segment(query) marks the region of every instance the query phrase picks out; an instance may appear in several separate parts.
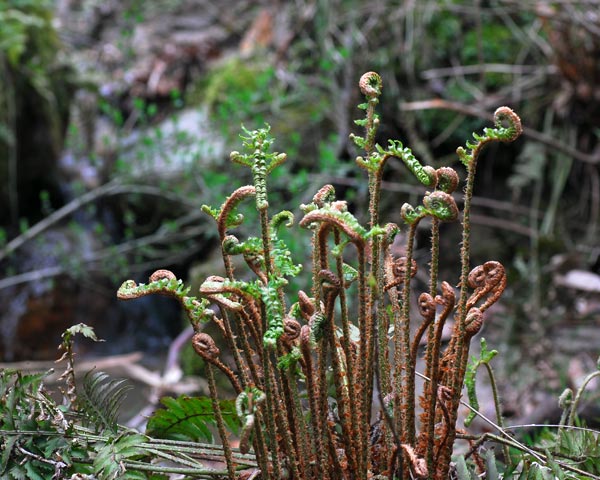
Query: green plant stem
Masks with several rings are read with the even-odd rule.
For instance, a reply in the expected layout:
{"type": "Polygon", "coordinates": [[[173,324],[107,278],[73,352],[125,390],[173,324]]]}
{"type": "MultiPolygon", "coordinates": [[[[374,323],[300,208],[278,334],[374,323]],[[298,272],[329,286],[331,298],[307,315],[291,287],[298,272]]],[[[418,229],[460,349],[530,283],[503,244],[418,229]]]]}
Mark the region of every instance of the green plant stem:
{"type": "Polygon", "coordinates": [[[582,384],[577,391],[573,401],[570,408],[570,413],[567,421],[567,425],[573,426],[576,418],[578,408],[583,394],[588,384],[595,378],[600,376],[600,370],[598,370],[589,374],[584,380],[582,384]]]}
{"type": "MultiPolygon", "coordinates": [[[[484,362],[490,381],[496,414],[496,422],[501,429],[504,429],[504,423],[502,415],[502,408],[499,394],[496,381],[495,376],[491,367],[488,362],[484,362]]],[[[510,453],[508,445],[503,445],[503,451],[505,462],[508,462],[510,458],[510,453]]]]}

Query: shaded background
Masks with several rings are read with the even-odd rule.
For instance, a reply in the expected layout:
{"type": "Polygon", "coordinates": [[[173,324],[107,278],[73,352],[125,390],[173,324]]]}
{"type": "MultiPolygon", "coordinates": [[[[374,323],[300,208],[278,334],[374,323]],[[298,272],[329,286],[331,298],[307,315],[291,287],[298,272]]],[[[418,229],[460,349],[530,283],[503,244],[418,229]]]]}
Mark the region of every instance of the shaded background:
{"type": "MultiPolygon", "coordinates": [[[[102,0],[4,0],[0,5],[0,315],[0,357],[4,362],[54,359],[62,330],[79,321],[94,326],[106,344],[80,346],[84,355],[113,355],[139,350],[153,354],[164,352],[185,325],[177,307],[162,297],[118,304],[114,293],[125,278],[145,281],[153,269],[166,267],[196,286],[209,274],[221,273],[212,221],[199,210],[202,204],[218,205],[233,188],[250,181],[245,172],[229,163],[228,152],[240,149],[240,124],[252,129],[270,123],[278,151],[288,152],[287,167],[271,182],[276,205],[296,212],[327,181],[359,211],[367,192],[365,179],[354,165],[355,150],[348,137],[360,115],[357,79],[367,70],[379,71],[384,82],[379,143],[399,137],[424,164],[458,166],[455,149],[488,123],[495,108],[507,104],[521,115],[526,134],[515,145],[490,146],[480,164],[473,215],[473,265],[496,258],[509,270],[509,287],[485,327],[484,336],[502,354],[496,358],[507,414],[530,420],[554,407],[554,394],[577,384],[594,367],[600,348],[600,147],[600,1],[580,2],[308,0],[304,1],[102,0]]],[[[397,162],[385,172],[382,220],[400,223],[399,206],[423,193],[397,162]]],[[[442,279],[457,283],[459,229],[455,224],[444,231],[442,279]]],[[[288,239],[296,259],[304,259],[308,241],[295,234],[288,239]]],[[[417,258],[428,258],[427,233],[419,237],[417,258]]]]}

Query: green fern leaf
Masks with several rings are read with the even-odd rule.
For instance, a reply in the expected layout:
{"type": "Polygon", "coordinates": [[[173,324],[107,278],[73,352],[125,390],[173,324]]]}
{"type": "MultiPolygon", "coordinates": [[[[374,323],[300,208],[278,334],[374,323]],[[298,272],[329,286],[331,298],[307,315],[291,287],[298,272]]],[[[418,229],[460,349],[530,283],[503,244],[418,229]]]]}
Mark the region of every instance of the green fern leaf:
{"type": "Polygon", "coordinates": [[[9,476],[7,477],[3,477],[3,480],[6,478],[17,480],[25,480],[29,477],[27,477],[27,473],[23,466],[19,465],[14,465],[9,471],[9,476]]]}
{"type": "MultiPolygon", "coordinates": [[[[146,432],[153,437],[167,439],[193,441],[202,441],[213,442],[213,435],[210,426],[217,425],[211,399],[207,397],[190,397],[183,395],[176,399],[168,397],[161,399],[162,404],[167,408],[156,411],[149,419],[146,432]]],[[[239,421],[235,412],[234,400],[220,400],[220,406],[224,420],[228,427],[234,432],[239,431],[239,421]]]]}
{"type": "Polygon", "coordinates": [[[102,446],[93,462],[94,474],[101,480],[144,478],[147,478],[138,472],[127,472],[124,462],[127,460],[133,460],[144,456],[148,453],[141,445],[148,440],[144,435],[127,433],[118,437],[113,441],[107,443],[102,446]]]}
{"type": "Polygon", "coordinates": [[[6,471],[13,447],[18,438],[17,436],[10,436],[5,438],[1,447],[2,453],[0,459],[0,475],[3,475],[6,471]]]}
{"type": "Polygon", "coordinates": [[[126,380],[114,380],[110,379],[109,375],[103,372],[95,372],[92,370],[85,375],[83,385],[83,395],[81,395],[79,409],[81,413],[85,416],[87,421],[95,427],[98,432],[107,429],[115,433],[117,432],[117,419],[120,407],[127,393],[132,387],[128,384],[126,380]]]}
{"type": "MultiPolygon", "coordinates": [[[[46,477],[38,470],[37,465],[38,462],[25,462],[24,466],[27,474],[27,479],[32,480],[45,480],[46,477]]],[[[42,472],[45,473],[47,472],[42,472]]]]}

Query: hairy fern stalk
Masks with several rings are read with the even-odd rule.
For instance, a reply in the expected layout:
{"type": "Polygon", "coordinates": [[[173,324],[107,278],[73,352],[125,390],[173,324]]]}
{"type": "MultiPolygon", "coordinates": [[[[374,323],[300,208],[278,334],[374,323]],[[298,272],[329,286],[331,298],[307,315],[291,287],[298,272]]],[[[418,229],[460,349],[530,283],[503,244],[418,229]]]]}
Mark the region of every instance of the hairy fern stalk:
{"type": "Polygon", "coordinates": [[[344,200],[337,200],[333,185],[324,185],[310,203],[301,207],[303,216],[297,224],[312,235],[312,286],[310,291],[287,292],[288,280],[300,272],[279,232],[294,225],[294,216],[288,211],[271,214],[268,193],[268,175],[286,160],[286,154],[274,152],[268,126],[254,131],[243,130],[243,152],[231,152],[232,161],[251,170],[254,184],[236,189],[219,208],[203,207],[217,224],[226,275],[206,278],[196,299],[170,271],[160,270],[153,274],[148,285],[125,281],[117,295],[125,300],[156,292],[179,299],[194,328],[193,348],[207,362],[207,375],[230,478],[252,475],[265,479],[291,479],[447,478],[457,427],[457,413],[466,371],[471,338],[481,329],[486,310],[498,299],[507,284],[504,267],[495,260],[473,268],[470,264],[470,208],[477,163],[484,145],[494,141],[511,142],[521,134],[520,118],[506,106],[495,111],[495,124],[456,151],[466,170],[462,217],[461,276],[443,281],[437,278],[441,222],[457,222],[460,216],[454,195],[461,181],[454,168],[423,166],[401,142],[393,139],[384,147],[375,142],[379,121],[376,111],[383,84],[377,72],[363,74],[358,85],[366,100],[358,107],[366,113],[356,124],[365,128],[364,136],[352,135],[353,142],[365,152],[355,162],[367,174],[369,193],[369,225],[361,225],[344,200]],[[383,170],[388,159],[399,158],[426,189],[420,205],[403,204],[400,210],[404,225],[382,224],[378,214],[383,170]],[[240,450],[254,452],[260,471],[240,473],[229,447],[229,435],[219,407],[214,375],[225,375],[237,394],[236,409],[241,425],[240,450]],[[415,299],[411,283],[418,267],[413,257],[417,227],[426,221],[432,236],[431,256],[428,260],[430,287],[415,299]],[[243,221],[239,205],[252,201],[261,221],[256,237],[240,239],[233,232],[243,221]],[[426,342],[424,391],[417,391],[415,379],[418,346],[426,342]],[[234,270],[232,256],[241,256],[253,274],[253,280],[241,280],[234,270]],[[391,247],[399,231],[406,231],[405,257],[395,258],[391,247]],[[449,344],[441,345],[442,327],[452,316],[455,324],[449,344]],[[214,339],[202,330],[211,321],[222,338],[214,339]],[[231,365],[222,359],[219,346],[230,350],[231,365]]]}

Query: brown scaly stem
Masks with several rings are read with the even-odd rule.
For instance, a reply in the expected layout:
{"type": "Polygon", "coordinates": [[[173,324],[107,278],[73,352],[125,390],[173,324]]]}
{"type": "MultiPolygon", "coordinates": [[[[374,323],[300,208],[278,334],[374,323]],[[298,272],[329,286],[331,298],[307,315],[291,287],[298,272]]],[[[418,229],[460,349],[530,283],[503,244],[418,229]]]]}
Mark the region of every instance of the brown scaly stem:
{"type": "MultiPolygon", "coordinates": [[[[361,370],[363,378],[367,379],[364,392],[362,409],[367,425],[370,424],[370,416],[373,392],[374,342],[380,342],[380,338],[374,338],[372,334],[375,322],[380,320],[378,301],[380,294],[379,288],[381,284],[376,282],[382,278],[380,259],[381,239],[377,236],[372,236],[369,242],[369,247],[371,258],[371,267],[370,274],[372,281],[370,286],[368,300],[365,296],[358,301],[366,301],[366,311],[364,331],[367,335],[361,335],[361,343],[364,347],[360,354],[365,361],[366,368],[361,370]]],[[[358,85],[367,99],[367,113],[365,127],[365,140],[363,146],[367,159],[372,155],[375,144],[375,138],[379,122],[375,112],[375,108],[379,102],[378,98],[381,94],[382,82],[380,76],[374,72],[367,72],[361,78],[358,85]]],[[[371,229],[378,225],[379,206],[382,174],[388,155],[379,161],[376,168],[368,168],[369,214],[369,225],[371,229]]],[[[359,166],[364,166],[363,162],[357,159],[359,166]]],[[[383,335],[388,334],[385,330],[383,335]]]]}
{"type": "MultiPolygon", "coordinates": [[[[246,358],[247,363],[253,379],[256,384],[260,384],[258,373],[256,369],[255,359],[251,358],[254,353],[262,360],[263,351],[262,338],[256,330],[255,324],[254,322],[247,313],[245,309],[239,312],[240,324],[240,334],[239,338],[242,344],[242,350],[246,358]],[[249,338],[252,338],[256,348],[252,348],[249,342],[249,338]]],[[[260,365],[261,361],[258,362],[260,365]]]]}
{"type": "MultiPolygon", "coordinates": [[[[439,265],[439,227],[440,221],[433,216],[431,228],[431,256],[430,269],[429,292],[434,299],[437,293],[437,288],[439,265]]],[[[433,442],[435,420],[432,418],[435,411],[435,402],[436,396],[431,394],[434,390],[429,385],[425,385],[424,399],[427,404],[423,407],[429,415],[426,423],[422,425],[422,429],[430,440],[433,442]]],[[[434,343],[436,327],[436,322],[432,322],[428,330],[428,336],[426,352],[426,376],[432,378],[432,368],[435,352],[435,343],[434,343]]],[[[428,471],[432,472],[434,467],[432,449],[427,441],[425,455],[428,471]]],[[[437,353],[439,357],[439,350],[437,353]]]]}
{"type": "MultiPolygon", "coordinates": [[[[276,425],[275,421],[279,411],[280,399],[275,381],[274,369],[276,364],[276,360],[272,359],[272,352],[265,348],[263,354],[263,371],[265,386],[267,408],[266,409],[268,432],[271,438],[272,458],[275,475],[281,477],[279,459],[279,449],[276,425]]],[[[261,232],[261,236],[263,247],[264,269],[267,279],[271,278],[273,271],[273,260],[271,254],[271,246],[268,211],[268,204],[257,205],[260,218],[261,232]]],[[[292,466],[292,470],[298,477],[297,463],[289,435],[289,428],[285,415],[280,415],[280,419],[285,426],[282,436],[288,452],[290,462],[292,466]]],[[[261,309],[263,324],[262,326],[265,333],[268,329],[266,309],[263,302],[261,309]]]]}
{"type": "Polygon", "coordinates": [[[462,228],[461,263],[460,292],[459,301],[457,309],[456,342],[454,353],[454,358],[460,362],[458,368],[454,369],[450,384],[452,395],[446,442],[442,447],[436,478],[442,479],[447,477],[452,449],[456,433],[457,414],[468,356],[469,342],[470,338],[466,333],[466,320],[469,313],[467,308],[468,296],[468,278],[470,270],[470,215],[476,169],[479,157],[484,146],[493,141],[514,141],[522,132],[520,119],[513,111],[506,107],[499,107],[494,115],[496,127],[493,131],[487,130],[484,137],[477,138],[477,144],[470,146],[470,154],[462,148],[457,149],[457,153],[467,168],[467,176],[464,195],[462,228]],[[509,122],[510,126],[506,128],[500,125],[503,120],[509,122]]]}
{"type": "MultiPolygon", "coordinates": [[[[278,419],[276,424],[279,428],[280,435],[283,441],[290,470],[293,478],[300,478],[297,452],[291,435],[290,424],[288,419],[288,415],[291,406],[287,399],[284,398],[279,390],[279,385],[283,386],[283,382],[280,376],[276,375],[276,371],[273,367],[268,373],[273,392],[275,396],[276,404],[280,406],[274,410],[275,418],[278,419]],[[285,405],[287,408],[280,408],[285,405]]],[[[274,356],[274,353],[268,352],[269,357],[274,356]]],[[[271,360],[272,364],[276,366],[276,362],[271,360]]]]}
{"type": "Polygon", "coordinates": [[[404,412],[404,419],[402,431],[402,443],[409,445],[414,445],[415,441],[415,400],[414,396],[415,382],[415,365],[411,363],[410,354],[410,295],[412,263],[416,230],[419,222],[415,221],[410,226],[408,234],[406,256],[406,267],[402,293],[402,314],[400,327],[402,332],[402,340],[401,344],[402,352],[402,363],[405,372],[403,385],[401,390],[402,404],[402,409],[404,412]]]}
{"type": "Polygon", "coordinates": [[[264,420],[261,410],[257,410],[255,414],[256,420],[254,430],[254,448],[258,464],[261,470],[261,475],[264,476],[265,480],[270,480],[271,478],[269,471],[268,460],[269,457],[267,444],[264,436],[264,432],[261,426],[264,420]]]}
{"type": "MultiPolygon", "coordinates": [[[[279,384],[282,388],[284,401],[285,401],[286,411],[281,413],[283,417],[286,413],[288,426],[286,428],[289,432],[291,440],[290,445],[294,449],[296,461],[298,465],[297,467],[301,473],[300,478],[304,478],[307,470],[306,465],[307,452],[306,441],[306,431],[303,419],[301,406],[295,378],[290,369],[286,369],[278,374],[279,384]],[[293,429],[289,429],[289,425],[293,425],[293,429]]],[[[279,357],[283,356],[285,353],[281,343],[278,347],[278,353],[279,357]]]]}
{"type": "Polygon", "coordinates": [[[344,385],[345,376],[341,366],[339,355],[339,344],[336,339],[334,315],[335,299],[343,287],[339,284],[335,292],[329,292],[326,299],[326,309],[325,314],[327,319],[331,319],[327,323],[327,339],[329,342],[332,362],[334,384],[336,391],[343,440],[346,456],[348,460],[350,472],[356,472],[357,468],[356,464],[357,454],[354,442],[350,405],[351,404],[350,391],[348,385],[344,385]]]}
{"type": "Polygon", "coordinates": [[[246,373],[248,368],[244,362],[239,349],[235,343],[235,336],[232,330],[227,310],[221,308],[222,318],[222,324],[226,333],[224,337],[228,347],[232,353],[238,374],[240,377],[242,389],[244,388],[250,383],[246,373]]]}
{"type": "MultiPolygon", "coordinates": [[[[403,383],[402,366],[405,360],[402,347],[403,341],[403,332],[401,323],[402,315],[402,309],[400,299],[396,287],[392,287],[387,290],[388,296],[392,310],[394,322],[394,363],[395,367],[394,372],[394,385],[393,389],[394,395],[394,429],[398,436],[402,439],[404,426],[401,391],[403,383]]],[[[393,262],[391,256],[386,261],[386,278],[387,284],[397,281],[393,272],[393,262]]]]}
{"type": "Polygon", "coordinates": [[[471,200],[473,195],[475,174],[478,156],[481,146],[473,154],[472,160],[467,167],[467,177],[464,195],[461,250],[460,254],[461,260],[460,293],[457,309],[456,332],[454,337],[455,343],[453,354],[458,363],[449,382],[452,394],[452,399],[448,421],[446,425],[446,439],[438,457],[437,478],[441,479],[447,476],[449,462],[456,433],[455,426],[457,419],[457,413],[464,378],[463,357],[468,357],[468,347],[465,347],[465,322],[467,313],[466,308],[468,297],[468,276],[470,269],[470,222],[471,200]]]}
{"type": "MultiPolygon", "coordinates": [[[[330,460],[330,454],[332,450],[331,439],[328,424],[327,383],[327,365],[328,343],[326,339],[322,339],[319,343],[317,365],[317,400],[316,405],[317,411],[314,413],[319,417],[321,424],[321,432],[322,436],[321,441],[324,448],[317,452],[318,459],[323,467],[322,478],[328,480],[330,479],[330,471],[328,467],[330,460]]],[[[332,451],[335,452],[335,447],[332,451]]]]}
{"type": "MultiPolygon", "coordinates": [[[[338,293],[341,316],[342,331],[344,339],[342,346],[345,355],[347,391],[354,392],[356,383],[355,375],[356,371],[356,364],[352,348],[350,328],[350,321],[348,315],[348,307],[346,295],[346,287],[344,279],[343,264],[343,259],[341,255],[336,258],[337,276],[341,279],[342,285],[338,293]]],[[[360,419],[356,402],[349,400],[350,424],[350,434],[351,450],[356,456],[352,457],[352,462],[356,461],[359,444],[359,437],[360,419]]],[[[338,229],[334,229],[334,241],[337,246],[340,242],[340,233],[338,229]]]]}
{"type": "Polygon", "coordinates": [[[305,421],[302,415],[303,411],[297,386],[295,377],[290,371],[286,372],[288,389],[290,389],[290,395],[292,398],[294,403],[293,407],[294,413],[294,430],[296,447],[298,452],[298,460],[301,477],[299,478],[310,478],[309,469],[309,462],[310,458],[309,453],[309,440],[307,428],[305,421]]]}
{"type": "Polygon", "coordinates": [[[259,210],[260,217],[261,231],[261,237],[263,246],[264,266],[266,277],[269,278],[273,272],[273,262],[271,254],[271,244],[269,222],[268,211],[265,207],[264,209],[259,210]]]}
{"type": "MultiPolygon", "coordinates": [[[[312,433],[311,437],[314,442],[313,450],[316,459],[323,450],[322,437],[323,439],[321,420],[318,414],[317,400],[316,373],[313,367],[312,355],[310,348],[310,328],[306,325],[302,327],[300,339],[300,344],[305,364],[305,370],[307,391],[312,429],[312,433]]],[[[316,468],[315,475],[322,475],[322,470],[325,466],[319,461],[315,461],[316,468]]]]}
{"type": "Polygon", "coordinates": [[[272,383],[270,371],[272,365],[268,357],[268,350],[263,357],[263,370],[266,399],[266,409],[265,413],[268,438],[267,437],[270,452],[273,471],[275,479],[282,479],[281,467],[279,457],[280,452],[275,423],[275,410],[277,407],[275,392],[272,383]]]}
{"type": "Polygon", "coordinates": [[[212,403],[218,430],[221,438],[228,474],[230,480],[235,480],[235,467],[232,460],[232,451],[229,442],[220,406],[218,400],[216,384],[212,365],[209,363],[206,364],[206,372],[212,403]]]}
{"type": "Polygon", "coordinates": [[[434,325],[434,330],[432,335],[428,339],[428,357],[431,351],[431,357],[428,361],[426,369],[426,375],[430,380],[425,386],[424,397],[426,404],[424,414],[426,420],[423,424],[423,429],[422,433],[425,437],[425,456],[428,466],[432,466],[429,471],[433,473],[434,455],[434,444],[435,438],[434,434],[436,421],[435,417],[439,379],[439,370],[441,339],[444,325],[446,320],[453,309],[455,301],[453,288],[446,282],[442,282],[442,288],[443,296],[436,296],[436,303],[443,302],[444,308],[434,325]]]}
{"type": "Polygon", "coordinates": [[[370,335],[371,332],[367,332],[367,287],[366,264],[366,257],[363,246],[357,245],[358,255],[358,298],[359,306],[358,319],[360,335],[357,381],[357,398],[359,401],[359,426],[360,439],[359,446],[359,478],[365,478],[368,469],[370,449],[369,448],[369,431],[370,407],[371,403],[366,397],[367,393],[369,389],[367,385],[372,379],[365,377],[367,369],[366,340],[370,335]]]}

